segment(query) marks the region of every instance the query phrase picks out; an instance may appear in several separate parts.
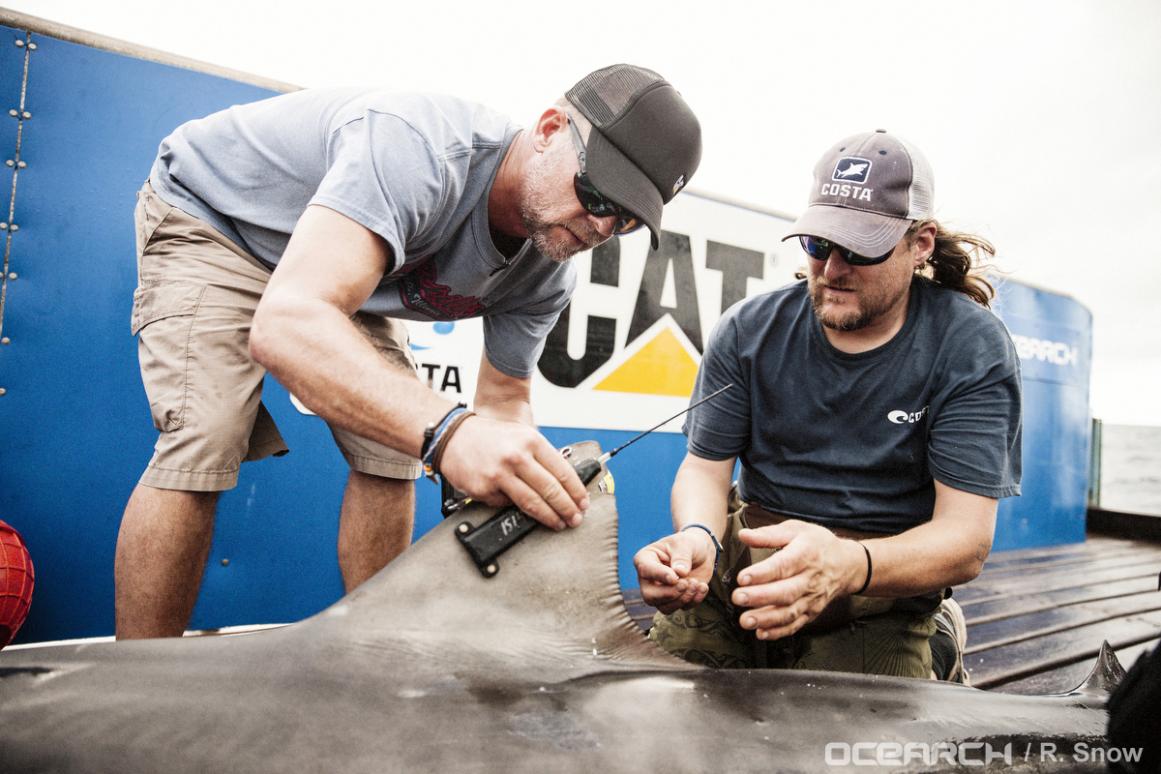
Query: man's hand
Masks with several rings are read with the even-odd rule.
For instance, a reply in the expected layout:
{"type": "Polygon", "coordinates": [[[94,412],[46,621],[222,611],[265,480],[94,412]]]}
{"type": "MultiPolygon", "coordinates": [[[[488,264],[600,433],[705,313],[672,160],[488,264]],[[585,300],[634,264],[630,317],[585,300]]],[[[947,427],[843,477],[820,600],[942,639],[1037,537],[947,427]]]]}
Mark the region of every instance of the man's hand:
{"type": "Polygon", "coordinates": [[[510,502],[545,526],[557,530],[579,526],[590,503],[586,488],[571,466],[551,444],[533,428],[520,422],[500,421],[477,415],[466,419],[449,440],[442,456],[440,471],[455,487],[475,499],[493,506],[505,505],[510,502]]]}
{"type": "Polygon", "coordinates": [[[709,535],[701,529],[688,529],[665,537],[641,549],[633,558],[638,575],[643,601],[666,614],[680,609],[693,607],[703,601],[708,591],[708,584],[712,577],[717,551],[709,535]]]}
{"type": "Polygon", "coordinates": [[[866,571],[866,556],[857,542],[838,538],[824,527],[790,519],[778,524],[757,529],[743,529],[738,536],[751,548],[779,548],[776,553],[740,572],[738,578],[739,587],[731,595],[736,606],[752,608],[741,615],[740,624],[745,629],[755,630],[758,639],[773,640],[793,634],[819,615],[834,598],[855,591],[862,585],[866,571]]]}

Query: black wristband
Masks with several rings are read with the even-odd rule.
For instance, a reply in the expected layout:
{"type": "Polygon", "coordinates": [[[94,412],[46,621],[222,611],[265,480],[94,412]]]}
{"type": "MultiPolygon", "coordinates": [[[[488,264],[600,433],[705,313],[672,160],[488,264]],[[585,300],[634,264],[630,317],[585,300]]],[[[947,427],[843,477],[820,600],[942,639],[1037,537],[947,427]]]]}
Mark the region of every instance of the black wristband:
{"type": "Polygon", "coordinates": [[[868,548],[864,543],[858,542],[858,545],[863,548],[866,556],[866,566],[867,564],[866,578],[863,585],[853,594],[855,595],[860,595],[864,593],[869,586],[872,578],[872,571],[873,571],[871,555],[868,548]]]}
{"type": "Polygon", "coordinates": [[[692,528],[704,530],[710,536],[715,548],[714,570],[716,571],[721,554],[723,549],[718,539],[712,530],[708,526],[698,523],[692,523],[680,528],[682,532],[692,528]]]}

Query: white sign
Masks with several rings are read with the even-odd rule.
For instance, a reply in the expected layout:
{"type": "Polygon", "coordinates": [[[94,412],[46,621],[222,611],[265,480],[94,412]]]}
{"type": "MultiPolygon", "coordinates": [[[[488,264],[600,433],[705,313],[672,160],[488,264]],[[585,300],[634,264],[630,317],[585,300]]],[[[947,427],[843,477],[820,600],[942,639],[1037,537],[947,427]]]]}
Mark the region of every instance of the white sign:
{"type": "MultiPolygon", "coordinates": [[[[790,283],[807,261],[796,240],[780,242],[792,222],[789,218],[686,191],[665,208],[661,248],[652,252],[645,229],[575,257],[579,285],[571,303],[547,341],[533,381],[533,407],[536,421],[541,425],[598,429],[642,430],[687,406],[704,344],[723,310],[743,298],[790,283]]],[[[408,323],[421,378],[450,398],[472,401],[483,341],[481,320],[468,320],[451,323],[408,323]]],[[[678,433],[680,421],[664,429],[678,433]]]]}

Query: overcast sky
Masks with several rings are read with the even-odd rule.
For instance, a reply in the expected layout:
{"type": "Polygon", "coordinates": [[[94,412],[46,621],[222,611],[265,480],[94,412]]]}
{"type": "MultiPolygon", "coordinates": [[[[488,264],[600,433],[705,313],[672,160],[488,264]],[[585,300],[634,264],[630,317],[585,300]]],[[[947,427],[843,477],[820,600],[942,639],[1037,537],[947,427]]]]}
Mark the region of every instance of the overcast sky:
{"type": "Polygon", "coordinates": [[[681,91],[702,121],[706,153],[692,187],[796,214],[805,205],[813,163],[834,140],[859,131],[884,127],[921,147],[935,170],[937,215],[944,223],[991,238],[1010,277],[1074,296],[1094,313],[1093,413],[1109,423],[1161,425],[1161,298],[1161,236],[1154,229],[1161,217],[1161,2],[1077,0],[978,2],[655,2],[394,2],[204,0],[182,8],[137,0],[7,0],[6,7],[72,26],[298,85],[379,85],[401,90],[443,91],[484,101],[528,125],[559,94],[589,70],[623,60],[660,71],[681,91]]]}

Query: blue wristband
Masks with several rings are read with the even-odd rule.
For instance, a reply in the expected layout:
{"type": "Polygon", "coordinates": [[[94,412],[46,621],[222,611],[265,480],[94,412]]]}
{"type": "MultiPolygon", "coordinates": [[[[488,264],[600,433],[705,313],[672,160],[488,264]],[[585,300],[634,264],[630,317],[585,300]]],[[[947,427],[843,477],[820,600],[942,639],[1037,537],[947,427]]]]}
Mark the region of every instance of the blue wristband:
{"type": "Polygon", "coordinates": [[[461,402],[447,413],[439,422],[429,424],[424,432],[424,439],[421,449],[420,461],[424,468],[425,475],[434,482],[436,473],[434,469],[434,458],[436,450],[439,446],[440,438],[454,419],[459,415],[466,412],[466,404],[461,402]]]}
{"type": "Polygon", "coordinates": [[[691,529],[699,529],[704,531],[711,537],[715,550],[714,571],[716,572],[722,550],[722,546],[715,534],[708,526],[698,523],[691,523],[681,528],[681,532],[691,529]]]}

